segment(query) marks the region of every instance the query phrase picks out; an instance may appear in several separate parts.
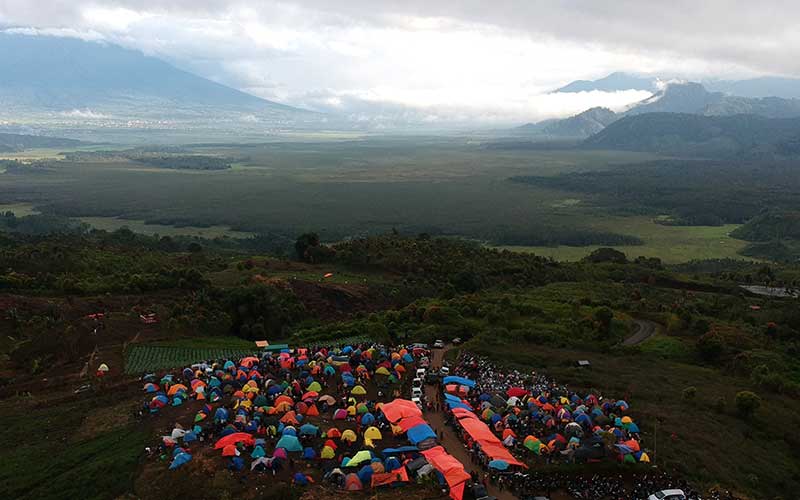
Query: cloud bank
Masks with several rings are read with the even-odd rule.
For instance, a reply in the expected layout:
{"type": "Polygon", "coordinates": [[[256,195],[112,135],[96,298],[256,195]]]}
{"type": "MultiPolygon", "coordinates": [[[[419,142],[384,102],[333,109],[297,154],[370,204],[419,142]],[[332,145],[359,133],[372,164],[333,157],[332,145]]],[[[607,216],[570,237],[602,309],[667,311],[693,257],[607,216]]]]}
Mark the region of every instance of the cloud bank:
{"type": "Polygon", "coordinates": [[[190,0],[145,1],[141,0],[71,0],[0,0],[0,26],[33,33],[109,41],[159,57],[193,72],[271,100],[322,111],[341,113],[359,119],[388,115],[432,122],[479,121],[491,123],[525,122],[572,114],[596,105],[618,109],[649,96],[641,92],[549,94],[551,90],[577,78],[595,78],[614,71],[728,77],[767,74],[800,75],[800,3],[780,1],[754,3],[736,0],[672,1],[667,4],[625,0],[562,1],[522,0],[477,1],[353,0],[338,2],[299,0],[279,2],[190,0]]]}

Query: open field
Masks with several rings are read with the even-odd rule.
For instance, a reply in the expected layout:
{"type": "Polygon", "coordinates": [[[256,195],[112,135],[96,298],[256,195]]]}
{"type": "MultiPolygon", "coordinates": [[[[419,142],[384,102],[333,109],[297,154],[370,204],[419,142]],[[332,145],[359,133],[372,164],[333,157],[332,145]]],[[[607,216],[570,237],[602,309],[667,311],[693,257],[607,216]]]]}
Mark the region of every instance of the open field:
{"type": "MultiPolygon", "coordinates": [[[[678,263],[694,260],[721,258],[734,258],[745,259],[737,253],[746,246],[747,242],[730,237],[730,233],[740,225],[732,224],[717,226],[667,226],[655,223],[651,217],[639,216],[624,217],[614,216],[596,217],[594,222],[590,222],[589,226],[599,230],[615,230],[620,233],[633,235],[642,239],[645,244],[637,246],[615,246],[619,250],[626,253],[630,259],[640,256],[661,258],[665,263],[678,263]]],[[[601,246],[597,245],[579,247],[562,245],[553,247],[528,247],[510,246],[502,247],[510,250],[528,252],[562,261],[578,261],[601,246]]]]}

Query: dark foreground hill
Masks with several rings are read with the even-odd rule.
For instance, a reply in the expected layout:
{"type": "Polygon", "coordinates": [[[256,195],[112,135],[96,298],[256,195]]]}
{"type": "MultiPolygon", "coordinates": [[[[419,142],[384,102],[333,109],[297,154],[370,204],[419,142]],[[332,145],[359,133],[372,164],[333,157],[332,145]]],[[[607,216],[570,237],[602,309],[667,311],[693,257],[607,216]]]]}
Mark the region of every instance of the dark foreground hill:
{"type": "Polygon", "coordinates": [[[649,113],[626,117],[611,124],[605,129],[584,141],[583,146],[589,148],[655,152],[685,156],[791,157],[800,154],[800,118],[774,119],[753,115],[712,116],[684,113],[649,113]]]}

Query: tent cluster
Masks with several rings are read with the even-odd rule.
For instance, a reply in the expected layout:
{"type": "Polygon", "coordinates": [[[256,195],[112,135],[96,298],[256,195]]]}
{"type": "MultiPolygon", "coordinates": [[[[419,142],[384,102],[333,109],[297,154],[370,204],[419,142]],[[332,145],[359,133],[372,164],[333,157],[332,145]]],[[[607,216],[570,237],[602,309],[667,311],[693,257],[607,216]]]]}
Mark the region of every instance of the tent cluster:
{"type": "MultiPolygon", "coordinates": [[[[312,475],[293,472],[295,460],[320,469],[320,477],[350,491],[405,483],[424,476],[437,477],[437,470],[425,457],[436,445],[436,435],[428,425],[414,424],[414,420],[402,420],[396,415],[420,417],[420,409],[411,401],[384,403],[399,394],[399,383],[422,352],[418,349],[388,348],[377,344],[329,349],[287,349],[239,359],[199,363],[159,378],[154,374],[145,375],[143,389],[147,396],[144,406],[148,412],[159,413],[167,407],[189,404],[198,406],[192,421],[188,426],[177,425],[160,443],[163,459],[171,458],[170,469],[182,467],[200,453],[221,457],[229,470],[280,473],[286,469],[295,485],[304,485],[314,481],[312,475]],[[412,442],[407,446],[392,446],[403,434],[412,442]]],[[[443,479],[452,475],[449,468],[442,471],[443,479]]]]}
{"type": "Polygon", "coordinates": [[[638,426],[627,413],[629,406],[626,401],[607,399],[593,393],[581,395],[559,386],[541,376],[502,371],[485,359],[467,354],[463,354],[454,370],[455,375],[443,378],[443,402],[449,411],[448,419],[460,431],[472,454],[482,463],[491,469],[500,470],[522,465],[508,450],[515,450],[520,457],[527,453],[534,456],[547,455],[577,462],[596,461],[610,456],[626,463],[650,462],[648,454],[641,450],[638,426]]]}

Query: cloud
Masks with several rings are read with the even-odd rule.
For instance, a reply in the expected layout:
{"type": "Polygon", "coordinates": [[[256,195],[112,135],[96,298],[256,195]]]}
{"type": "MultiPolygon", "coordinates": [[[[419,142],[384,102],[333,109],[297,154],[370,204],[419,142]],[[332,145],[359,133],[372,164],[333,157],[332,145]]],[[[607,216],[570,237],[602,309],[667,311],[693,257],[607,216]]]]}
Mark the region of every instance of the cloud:
{"type": "Polygon", "coordinates": [[[568,115],[596,105],[619,108],[643,98],[642,93],[545,95],[551,90],[579,78],[597,78],[614,71],[677,75],[688,78],[746,76],[764,74],[800,75],[800,33],[794,21],[800,17],[800,3],[780,0],[755,3],[741,0],[674,1],[657,4],[635,0],[552,1],[540,0],[435,0],[349,0],[341,3],[324,0],[291,0],[276,2],[200,0],[166,0],[156,3],[144,0],[39,0],[0,0],[0,25],[34,33],[109,41],[153,55],[212,79],[279,102],[360,117],[408,116],[436,122],[466,119],[514,122],[568,115]]]}
{"type": "Polygon", "coordinates": [[[108,119],[113,118],[109,115],[105,114],[96,112],[89,109],[75,109],[59,113],[65,117],[82,119],[95,120],[108,119]]]}

